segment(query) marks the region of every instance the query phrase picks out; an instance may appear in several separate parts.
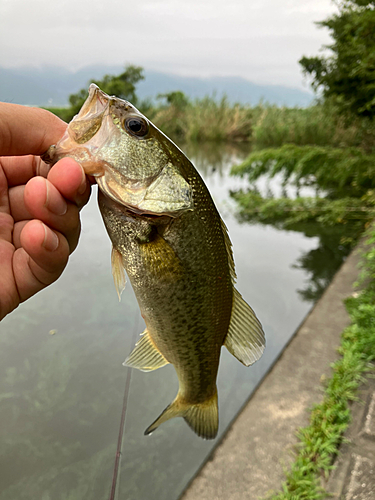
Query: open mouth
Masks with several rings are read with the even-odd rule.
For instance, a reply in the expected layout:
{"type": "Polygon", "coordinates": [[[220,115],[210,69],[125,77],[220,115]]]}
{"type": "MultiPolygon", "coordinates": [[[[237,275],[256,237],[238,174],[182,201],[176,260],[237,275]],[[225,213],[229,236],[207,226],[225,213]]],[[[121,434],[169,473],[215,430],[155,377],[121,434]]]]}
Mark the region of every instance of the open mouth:
{"type": "Polygon", "coordinates": [[[74,119],[84,119],[89,115],[92,117],[99,114],[104,112],[108,108],[110,100],[109,96],[100,90],[98,86],[92,83],[89,88],[89,95],[83,105],[76,118],[74,119]]]}
{"type": "Polygon", "coordinates": [[[91,84],[89,90],[89,95],[78,114],[69,125],[68,130],[69,136],[78,144],[83,144],[90,140],[97,132],[100,129],[102,122],[108,111],[111,99],[94,84],[91,84]]]}

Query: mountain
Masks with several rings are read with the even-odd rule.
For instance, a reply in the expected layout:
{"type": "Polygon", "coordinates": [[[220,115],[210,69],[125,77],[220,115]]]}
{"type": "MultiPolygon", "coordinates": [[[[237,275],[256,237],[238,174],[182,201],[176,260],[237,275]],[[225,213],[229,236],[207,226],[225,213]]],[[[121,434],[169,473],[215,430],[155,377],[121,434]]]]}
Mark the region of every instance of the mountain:
{"type": "Polygon", "coordinates": [[[311,104],[314,98],[312,93],[280,85],[261,85],[253,83],[243,78],[237,77],[215,77],[207,78],[185,77],[154,72],[145,72],[146,77],[144,81],[140,82],[137,88],[139,96],[155,96],[160,93],[164,93],[176,90],[180,90],[190,97],[195,98],[199,98],[209,95],[215,95],[219,98],[225,93],[231,102],[235,102],[248,103],[254,105],[258,103],[262,100],[271,104],[306,107],[311,104]]]}
{"type": "MultiPolygon", "coordinates": [[[[186,77],[146,70],[144,80],[137,85],[137,95],[142,99],[149,97],[154,98],[159,94],[180,90],[193,99],[207,95],[220,97],[225,93],[231,102],[236,102],[256,104],[261,100],[272,104],[303,107],[311,104],[314,95],[309,92],[280,85],[259,85],[239,77],[212,77],[208,78],[186,77]]],[[[109,66],[97,65],[95,66],[88,66],[76,71],[70,71],[64,68],[55,66],[47,66],[39,68],[27,67],[11,68],[0,68],[0,101],[42,106],[62,106],[67,105],[69,95],[78,91],[82,88],[88,87],[88,82],[92,79],[100,79],[106,74],[120,74],[124,66],[109,66]]]]}

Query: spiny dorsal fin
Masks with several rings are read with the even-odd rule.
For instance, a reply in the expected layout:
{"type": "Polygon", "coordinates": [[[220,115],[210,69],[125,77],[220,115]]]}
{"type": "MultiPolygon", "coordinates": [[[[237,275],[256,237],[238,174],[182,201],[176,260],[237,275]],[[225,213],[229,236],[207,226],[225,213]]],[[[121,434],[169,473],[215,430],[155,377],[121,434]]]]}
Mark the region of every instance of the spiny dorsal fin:
{"type": "Polygon", "coordinates": [[[221,224],[224,237],[225,244],[228,257],[228,263],[232,280],[232,283],[235,283],[237,276],[236,276],[234,260],[233,258],[232,245],[228,232],[226,225],[222,219],[219,220],[221,220],[221,224]]]}
{"type": "Polygon", "coordinates": [[[142,371],[151,371],[163,367],[169,363],[155,346],[146,328],[146,330],[141,335],[141,339],[136,344],[134,349],[123,364],[130,367],[136,368],[142,371]]]}
{"type": "Polygon", "coordinates": [[[204,439],[213,439],[216,437],[218,430],[218,405],[217,390],[212,397],[205,401],[195,404],[188,403],[183,401],[179,394],[178,394],[176,398],[145,431],[145,435],[151,434],[158,426],[170,419],[177,417],[183,417],[191,429],[200,437],[204,439]]]}
{"type": "Polygon", "coordinates": [[[115,285],[116,290],[120,301],[121,301],[121,295],[125,287],[126,283],[126,279],[123,260],[122,254],[116,249],[112,246],[111,259],[112,269],[112,273],[115,285]]]}
{"type": "Polygon", "coordinates": [[[261,325],[254,312],[248,304],[243,299],[238,291],[234,289],[233,303],[231,319],[228,332],[224,344],[230,353],[235,356],[238,360],[246,366],[249,366],[259,359],[264,351],[265,343],[265,336],[261,325]]]}

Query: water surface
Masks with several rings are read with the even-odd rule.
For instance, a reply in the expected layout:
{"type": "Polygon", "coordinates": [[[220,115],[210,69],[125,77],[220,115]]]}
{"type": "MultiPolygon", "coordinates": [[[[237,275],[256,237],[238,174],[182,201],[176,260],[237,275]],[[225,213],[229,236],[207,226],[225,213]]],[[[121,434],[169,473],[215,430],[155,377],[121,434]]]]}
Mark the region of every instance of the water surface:
{"type": "MultiPolygon", "coordinates": [[[[119,304],[110,271],[110,244],[98,211],[95,194],[82,214],[83,228],[80,244],[61,280],[23,304],[0,324],[0,500],[92,500],[107,499],[109,495],[120,420],[126,373],[122,363],[132,348],[132,336],[143,331],[143,323],[129,283],[119,304]]],[[[311,279],[316,270],[302,267],[305,258],[320,248],[318,235],[308,237],[299,232],[281,231],[269,226],[239,223],[229,191],[246,185],[246,181],[228,177],[230,166],[241,159],[244,153],[230,148],[219,149],[215,147],[207,150],[202,147],[188,151],[203,176],[228,227],[234,250],[239,290],[256,312],[266,331],[267,347],[263,358],[252,367],[245,368],[223,348],[218,380],[220,427],[218,438],[213,441],[204,441],[194,435],[181,418],[164,424],[149,437],[144,437],[143,431],[173,399],[177,391],[177,378],[172,365],[148,374],[133,370],[129,399],[119,482],[119,499],[146,500],[176,500],[278,356],[314,303],[302,292],[311,286],[311,279]]]]}

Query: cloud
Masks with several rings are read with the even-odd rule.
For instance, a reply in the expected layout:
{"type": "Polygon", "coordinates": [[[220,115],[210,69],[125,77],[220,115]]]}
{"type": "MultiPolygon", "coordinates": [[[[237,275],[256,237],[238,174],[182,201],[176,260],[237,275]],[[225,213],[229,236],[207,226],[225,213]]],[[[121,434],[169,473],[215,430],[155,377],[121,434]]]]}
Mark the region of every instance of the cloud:
{"type": "Polygon", "coordinates": [[[334,8],[329,0],[306,0],[302,3],[298,0],[254,0],[250,2],[242,0],[182,0],[143,0],[139,3],[120,0],[61,1],[37,0],[28,3],[23,0],[2,0],[0,11],[0,42],[3,49],[0,55],[0,65],[7,66],[25,65],[31,62],[36,65],[54,64],[74,68],[97,63],[120,64],[129,62],[160,70],[183,74],[202,75],[239,75],[258,82],[300,84],[301,78],[297,60],[303,55],[317,53],[321,45],[329,41],[328,33],[316,28],[313,21],[325,19],[334,8]]]}

